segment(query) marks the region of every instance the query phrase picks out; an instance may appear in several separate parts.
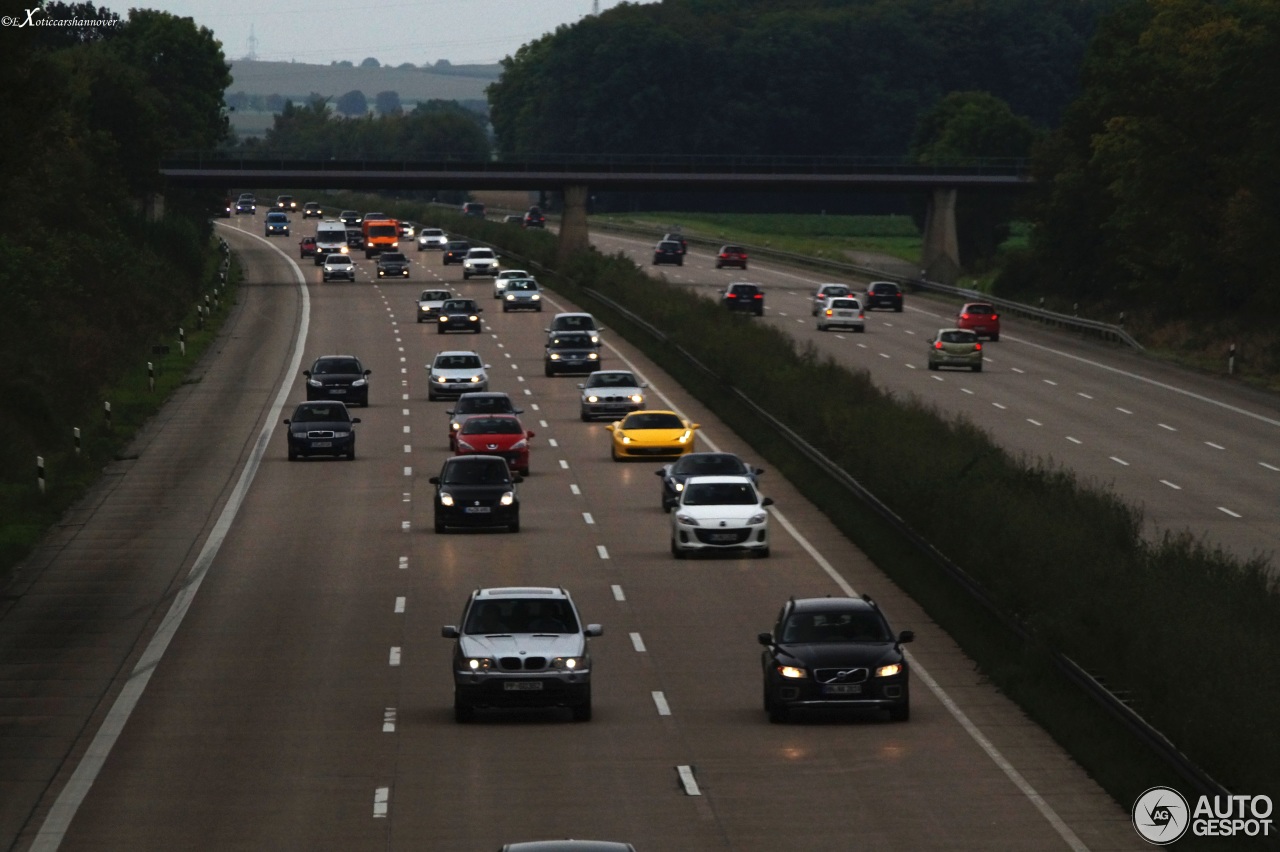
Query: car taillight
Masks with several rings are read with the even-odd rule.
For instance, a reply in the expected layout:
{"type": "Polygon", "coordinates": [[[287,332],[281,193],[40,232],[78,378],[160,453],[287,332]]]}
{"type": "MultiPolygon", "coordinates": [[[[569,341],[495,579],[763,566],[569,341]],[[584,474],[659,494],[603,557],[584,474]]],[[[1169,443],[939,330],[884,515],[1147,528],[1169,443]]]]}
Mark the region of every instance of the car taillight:
{"type": "Polygon", "coordinates": [[[975,342],[975,351],[981,351],[983,345],[979,342],[975,342]]]}
{"type": "Polygon", "coordinates": [[[944,349],[943,348],[943,343],[940,341],[936,341],[934,344],[934,348],[938,350],[944,349]]]}
{"type": "Polygon", "coordinates": [[[959,318],[962,319],[966,320],[970,318],[970,315],[967,313],[962,313],[959,318]]]}
{"type": "Polygon", "coordinates": [[[762,299],[763,295],[758,293],[756,294],[755,294],[753,298],[758,299],[762,299]]]}
{"type": "Polygon", "coordinates": [[[833,316],[835,312],[831,309],[826,309],[825,311],[825,315],[829,317],[833,316]]]}

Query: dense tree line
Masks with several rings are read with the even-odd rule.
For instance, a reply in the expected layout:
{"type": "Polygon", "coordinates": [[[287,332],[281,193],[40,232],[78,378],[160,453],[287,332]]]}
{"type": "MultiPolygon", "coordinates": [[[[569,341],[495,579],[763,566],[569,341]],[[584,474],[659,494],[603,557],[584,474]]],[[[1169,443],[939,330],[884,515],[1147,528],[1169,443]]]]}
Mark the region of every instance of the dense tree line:
{"type": "Polygon", "coordinates": [[[115,26],[2,28],[0,35],[5,61],[0,69],[0,109],[7,118],[0,127],[0,179],[10,213],[0,237],[0,357],[7,366],[0,374],[0,398],[14,402],[0,419],[1,470],[26,469],[34,455],[82,411],[101,406],[99,391],[128,363],[144,359],[162,329],[171,337],[174,323],[197,301],[207,250],[212,198],[169,194],[162,219],[146,215],[147,199],[162,188],[157,165],[165,151],[215,147],[228,133],[221,98],[230,78],[220,47],[210,31],[164,12],[132,10],[126,20],[88,4],[48,4],[40,14],[56,19],[112,20],[115,26]]]}
{"type": "Polygon", "coordinates": [[[1012,271],[999,284],[1007,291],[1036,287],[1087,301],[1103,301],[1119,308],[1147,307],[1171,315],[1274,316],[1280,308],[1280,290],[1274,275],[1280,264],[1280,106],[1280,5],[1271,0],[1143,0],[1131,3],[1104,21],[1084,63],[1083,92],[1037,157],[1038,183],[1043,189],[1034,210],[1033,252],[1029,263],[1012,271]]]}
{"type": "Polygon", "coordinates": [[[657,4],[624,4],[534,41],[503,61],[503,77],[489,87],[493,124],[500,152],[517,155],[535,152],[905,156],[919,116],[953,91],[979,91],[993,94],[1040,128],[1056,126],[1065,107],[1076,94],[1080,63],[1101,11],[1114,7],[1119,0],[690,0],[667,0],[657,4]]]}
{"type": "Polygon", "coordinates": [[[399,107],[398,98],[389,98],[394,92],[384,92],[379,95],[380,106],[387,109],[376,116],[366,113],[367,106],[348,117],[332,113],[325,99],[314,95],[307,104],[296,105],[288,101],[262,140],[245,140],[243,147],[250,150],[256,148],[300,157],[345,158],[428,159],[444,156],[482,160],[488,158],[491,147],[484,116],[453,101],[434,100],[421,103],[408,113],[399,107]]]}

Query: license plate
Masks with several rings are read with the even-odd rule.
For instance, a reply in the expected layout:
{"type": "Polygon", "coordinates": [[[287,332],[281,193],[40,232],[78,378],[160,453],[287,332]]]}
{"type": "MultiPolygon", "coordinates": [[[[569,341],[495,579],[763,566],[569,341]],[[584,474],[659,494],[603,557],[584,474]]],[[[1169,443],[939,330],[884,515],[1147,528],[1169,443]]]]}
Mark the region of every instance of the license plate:
{"type": "Polygon", "coordinates": [[[482,514],[491,512],[491,507],[485,506],[471,506],[464,508],[464,513],[469,514],[482,514]]]}
{"type": "Polygon", "coordinates": [[[715,542],[732,542],[737,539],[737,535],[730,533],[717,533],[711,535],[710,539],[715,542]]]}
{"type": "Polygon", "coordinates": [[[828,685],[823,689],[826,694],[838,695],[859,694],[862,692],[862,684],[834,684],[828,685]]]}
{"type": "Polygon", "coordinates": [[[509,691],[540,691],[544,685],[538,681],[509,681],[504,683],[504,690],[509,691]]]}
{"type": "Polygon", "coordinates": [[[310,445],[314,448],[328,448],[333,446],[333,441],[313,441],[310,445]]]}
{"type": "Polygon", "coordinates": [[[347,389],[345,388],[331,388],[329,392],[332,394],[338,395],[347,394],[347,389]]]}

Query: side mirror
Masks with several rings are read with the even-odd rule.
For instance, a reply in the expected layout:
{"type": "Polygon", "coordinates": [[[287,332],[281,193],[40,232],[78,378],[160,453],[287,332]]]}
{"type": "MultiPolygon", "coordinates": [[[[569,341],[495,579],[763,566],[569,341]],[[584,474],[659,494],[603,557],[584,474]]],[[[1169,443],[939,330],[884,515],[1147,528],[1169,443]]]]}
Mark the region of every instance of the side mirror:
{"type": "Polygon", "coordinates": [[[611,432],[615,430],[618,426],[620,421],[614,423],[606,424],[606,429],[611,432]]]}
{"type": "Polygon", "coordinates": [[[766,507],[774,504],[774,500],[770,497],[765,497],[762,501],[761,505],[766,507]]]}
{"type": "Polygon", "coordinates": [[[690,430],[695,430],[700,428],[700,424],[695,423],[691,423],[689,427],[690,430]]]}
{"type": "Polygon", "coordinates": [[[521,409],[513,409],[513,412],[518,415],[523,413],[525,412],[521,409]]]}
{"type": "Polygon", "coordinates": [[[363,374],[366,376],[371,375],[372,371],[371,369],[366,369],[363,374]]]}
{"type": "Polygon", "coordinates": [[[599,637],[603,635],[603,630],[601,624],[588,624],[584,630],[584,636],[589,637],[599,637]]]}
{"type": "Polygon", "coordinates": [[[646,389],[649,387],[647,383],[642,383],[638,386],[642,389],[646,389]]]}
{"type": "Polygon", "coordinates": [[[440,484],[440,480],[438,476],[433,476],[428,479],[429,484],[438,485],[440,484]]]}
{"type": "Polygon", "coordinates": [[[448,409],[450,410],[446,410],[446,414],[451,417],[455,414],[455,410],[453,409],[448,409]]]}
{"type": "Polygon", "coordinates": [[[303,375],[309,378],[311,377],[312,373],[309,369],[303,371],[303,375]]]}
{"type": "Polygon", "coordinates": [[[758,634],[758,643],[765,646],[771,646],[773,643],[772,634],[767,632],[762,632],[758,634]]]}
{"type": "Polygon", "coordinates": [[[446,625],[441,628],[441,637],[446,638],[455,639],[460,637],[460,632],[456,625],[446,625]]]}
{"type": "Polygon", "coordinates": [[[762,468],[755,468],[754,471],[756,475],[763,475],[766,471],[762,468]]]}
{"type": "Polygon", "coordinates": [[[477,306],[475,309],[477,313],[482,312],[484,311],[483,307],[481,307],[477,306]]]}
{"type": "Polygon", "coordinates": [[[356,417],[358,418],[352,418],[350,423],[354,424],[362,422],[360,418],[356,417]]]}
{"type": "Polygon", "coordinates": [[[905,630],[900,632],[897,641],[900,645],[914,641],[914,632],[910,630],[905,630]]]}
{"type": "Polygon", "coordinates": [[[580,389],[585,389],[585,383],[578,383],[577,386],[580,389]]]}
{"type": "Polygon", "coordinates": [[[523,482],[523,477],[518,474],[513,474],[511,480],[512,484],[517,484],[523,482]]]}
{"type": "Polygon", "coordinates": [[[655,475],[661,477],[665,477],[667,470],[664,468],[655,471],[655,475]]]}
{"type": "Polygon", "coordinates": [[[527,430],[526,435],[526,437],[530,438],[535,437],[536,433],[532,430],[527,430]]]}
{"type": "Polygon", "coordinates": [[[292,421],[288,418],[286,418],[282,421],[284,425],[289,425],[292,421]]]}

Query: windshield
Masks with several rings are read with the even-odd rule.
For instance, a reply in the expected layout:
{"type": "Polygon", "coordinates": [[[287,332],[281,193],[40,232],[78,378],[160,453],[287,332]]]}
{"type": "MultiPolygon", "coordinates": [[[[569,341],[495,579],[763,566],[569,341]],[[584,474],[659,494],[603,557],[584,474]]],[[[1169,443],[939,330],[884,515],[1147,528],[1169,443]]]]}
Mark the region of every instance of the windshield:
{"type": "Polygon", "coordinates": [[[371,225],[369,228],[369,237],[398,237],[398,228],[393,225],[371,225]]]}
{"type": "Polygon", "coordinates": [[[299,405],[290,421],[295,423],[334,422],[349,422],[349,416],[344,405],[331,403],[314,403],[299,405]]]}
{"type": "Polygon", "coordinates": [[[443,355],[437,357],[434,366],[438,369],[477,369],[481,367],[481,362],[479,357],[475,355],[443,355]]]}
{"type": "Polygon", "coordinates": [[[683,504],[688,506],[697,505],[756,505],[758,501],[755,491],[748,483],[695,483],[687,487],[683,493],[683,504]]]}
{"type": "Polygon", "coordinates": [[[561,634],[579,632],[578,623],[571,608],[565,600],[525,599],[483,601],[471,609],[463,631],[468,634],[491,634],[532,633],[561,634]]]}
{"type": "Polygon", "coordinates": [[[380,256],[380,261],[389,262],[407,262],[406,258],[403,254],[397,253],[385,253],[380,256]]]}
{"type": "Polygon", "coordinates": [[[511,480],[508,466],[505,460],[499,459],[491,461],[487,459],[455,460],[447,463],[441,477],[441,483],[447,485],[499,485],[510,486],[511,480]]]}
{"type": "Polygon", "coordinates": [[[893,641],[883,621],[872,612],[820,612],[816,613],[793,613],[784,626],[780,641],[793,643],[848,642],[885,642],[893,641]]]}
{"type": "Polygon", "coordinates": [[[684,423],[678,416],[672,413],[639,413],[630,415],[623,421],[623,428],[628,430],[659,429],[684,429],[684,423]]]}
{"type": "Polygon", "coordinates": [[[451,299],[444,302],[442,306],[442,310],[446,311],[467,312],[473,310],[473,306],[471,300],[465,300],[451,299]]]}
{"type": "Polygon", "coordinates": [[[589,335],[581,334],[568,334],[564,335],[560,335],[552,339],[550,347],[554,349],[567,348],[593,348],[593,343],[589,335]]]}
{"type": "Polygon", "coordinates": [[[353,262],[350,257],[343,255],[335,255],[331,254],[326,256],[325,265],[349,265],[353,262]]]}
{"type": "Polygon", "coordinates": [[[312,369],[313,374],[323,375],[340,374],[358,374],[363,372],[359,362],[353,359],[333,359],[316,362],[312,369]]]}
{"type": "Polygon", "coordinates": [[[481,416],[468,419],[461,430],[461,434],[472,435],[479,434],[502,435],[522,435],[524,431],[519,421],[512,417],[487,417],[481,416]]]}
{"type": "Polygon", "coordinates": [[[473,259],[489,259],[494,257],[494,253],[490,250],[486,249],[471,249],[468,256],[473,259]]]}
{"type": "Polygon", "coordinates": [[[637,383],[631,373],[604,373],[598,372],[591,375],[586,384],[587,387],[636,387],[637,383]]]}
{"type": "Polygon", "coordinates": [[[742,461],[735,456],[729,455],[713,455],[691,454],[677,461],[672,469],[673,473],[683,475],[733,475],[743,473],[745,467],[742,461]]]}
{"type": "Polygon", "coordinates": [[[513,413],[513,407],[508,397],[502,396],[489,396],[469,397],[465,395],[460,397],[454,410],[454,414],[497,413],[513,413]]]}

